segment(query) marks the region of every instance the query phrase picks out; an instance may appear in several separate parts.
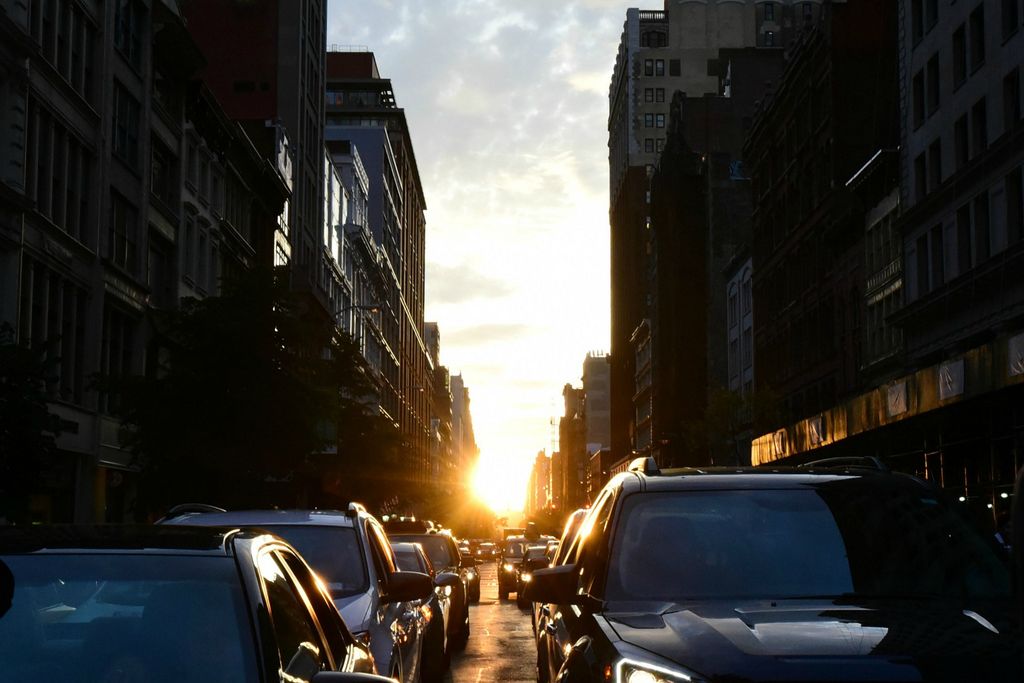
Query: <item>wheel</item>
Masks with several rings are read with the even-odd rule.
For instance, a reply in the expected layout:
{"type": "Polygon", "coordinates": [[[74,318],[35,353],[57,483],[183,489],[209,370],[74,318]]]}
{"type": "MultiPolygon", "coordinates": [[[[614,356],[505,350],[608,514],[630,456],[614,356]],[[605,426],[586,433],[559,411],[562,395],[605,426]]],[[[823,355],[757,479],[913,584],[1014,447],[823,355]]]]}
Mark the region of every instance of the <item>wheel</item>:
{"type": "Polygon", "coordinates": [[[421,677],[422,683],[443,683],[444,673],[448,666],[450,660],[449,655],[445,650],[443,637],[444,629],[443,623],[436,622],[427,633],[423,648],[423,665],[421,671],[421,677]]]}

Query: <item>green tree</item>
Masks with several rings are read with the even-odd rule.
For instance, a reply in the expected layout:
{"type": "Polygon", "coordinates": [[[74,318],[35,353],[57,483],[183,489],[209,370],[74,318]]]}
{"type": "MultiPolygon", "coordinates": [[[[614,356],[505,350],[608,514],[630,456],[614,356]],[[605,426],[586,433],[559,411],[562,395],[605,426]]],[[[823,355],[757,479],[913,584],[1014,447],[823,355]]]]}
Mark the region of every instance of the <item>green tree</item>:
{"type": "Polygon", "coordinates": [[[49,411],[47,402],[46,383],[53,380],[53,364],[59,360],[44,347],[30,347],[14,343],[14,329],[6,322],[0,325],[0,516],[14,522],[28,522],[30,496],[40,488],[40,476],[53,452],[59,423],[49,411]]]}
{"type": "Polygon", "coordinates": [[[227,285],[222,296],[184,301],[179,309],[154,314],[159,347],[150,353],[159,360],[146,376],[120,380],[102,378],[106,389],[120,394],[126,437],[142,469],[141,499],[153,512],[175,503],[196,500],[234,507],[307,504],[311,488],[315,494],[346,460],[343,449],[360,448],[364,460],[374,461],[386,445],[372,399],[374,385],[356,345],[309,309],[305,298],[290,291],[282,275],[256,270],[227,285]],[[336,444],[344,444],[337,454],[320,456],[336,444]]]}

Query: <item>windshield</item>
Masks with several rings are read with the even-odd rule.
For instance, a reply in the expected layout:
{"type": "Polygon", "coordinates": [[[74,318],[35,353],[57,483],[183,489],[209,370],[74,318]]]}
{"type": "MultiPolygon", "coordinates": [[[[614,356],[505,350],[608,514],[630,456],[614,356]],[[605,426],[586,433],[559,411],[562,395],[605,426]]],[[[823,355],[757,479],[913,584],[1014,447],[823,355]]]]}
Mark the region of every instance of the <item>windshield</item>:
{"type": "Polygon", "coordinates": [[[872,488],[877,482],[850,480],[804,490],[689,491],[630,496],[624,503],[611,552],[606,589],[606,599],[676,601],[687,599],[833,597],[1000,597],[1009,595],[1008,573],[996,555],[959,516],[927,492],[895,487],[872,488]]]}
{"type": "Polygon", "coordinates": [[[547,559],[547,546],[530,546],[526,552],[525,559],[547,559]]]}
{"type": "Polygon", "coordinates": [[[442,571],[446,568],[456,566],[460,563],[451,552],[448,539],[443,536],[430,535],[424,536],[407,536],[397,535],[390,538],[396,542],[413,542],[421,544],[435,570],[442,571]]]}
{"type": "Polygon", "coordinates": [[[520,558],[524,555],[525,543],[521,541],[509,541],[506,545],[504,554],[506,558],[520,558]]]}
{"type": "Polygon", "coordinates": [[[355,529],[347,527],[308,525],[275,525],[264,527],[283,538],[296,548],[306,561],[326,582],[333,597],[341,597],[365,592],[368,588],[368,581],[362,552],[355,529]]]}
{"type": "Polygon", "coordinates": [[[256,681],[254,646],[234,561],[230,558],[148,556],[115,554],[86,556],[62,555],[2,556],[0,560],[13,574],[14,587],[11,608],[0,613],[0,681],[57,681],[61,680],[232,683],[256,681]]]}

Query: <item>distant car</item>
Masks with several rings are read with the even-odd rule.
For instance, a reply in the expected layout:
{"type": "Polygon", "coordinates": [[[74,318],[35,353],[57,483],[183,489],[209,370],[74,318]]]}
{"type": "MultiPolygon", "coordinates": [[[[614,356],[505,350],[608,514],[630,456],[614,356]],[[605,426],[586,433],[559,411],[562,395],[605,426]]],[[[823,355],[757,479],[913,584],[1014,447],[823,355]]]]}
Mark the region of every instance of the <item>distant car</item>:
{"type": "Polygon", "coordinates": [[[458,585],[452,587],[451,600],[451,616],[446,625],[449,640],[459,649],[464,647],[470,634],[469,599],[467,575],[471,572],[476,577],[476,566],[465,566],[457,547],[450,536],[439,534],[392,534],[389,539],[394,543],[419,543],[426,553],[434,570],[440,572],[447,572],[458,575],[461,580],[458,585]]]}
{"type": "Polygon", "coordinates": [[[834,466],[825,461],[808,468],[659,470],[652,459],[639,461],[605,485],[560,565],[534,572],[526,597],[548,605],[547,615],[538,626],[538,680],[571,683],[606,681],[743,681],[748,683],[802,681],[900,681],[987,682],[1024,681],[1021,651],[1021,625],[1013,607],[1009,574],[992,538],[983,537],[939,489],[921,480],[867,466],[834,466]]]}
{"type": "Polygon", "coordinates": [[[496,545],[492,542],[485,541],[480,543],[477,548],[475,554],[478,559],[485,560],[492,560],[496,558],[498,553],[496,545]]]}
{"type": "Polygon", "coordinates": [[[522,561],[517,568],[517,580],[516,584],[517,596],[517,607],[526,608],[530,603],[526,598],[524,591],[525,585],[530,582],[534,571],[548,567],[551,560],[548,550],[548,545],[531,545],[527,547],[522,561]]]}
{"type": "Polygon", "coordinates": [[[435,590],[429,598],[416,602],[418,617],[423,623],[424,635],[423,653],[421,663],[421,678],[424,683],[440,683],[448,666],[450,655],[445,626],[451,616],[451,593],[460,581],[457,575],[446,572],[437,572],[431,564],[421,545],[417,543],[392,543],[400,570],[417,572],[429,574],[435,582],[435,590]]]}
{"type": "Polygon", "coordinates": [[[325,582],[336,606],[358,639],[369,646],[379,669],[406,683],[413,683],[414,672],[418,670],[422,644],[422,634],[409,602],[428,597],[435,587],[429,576],[419,573],[399,572],[394,553],[379,522],[360,505],[353,502],[345,512],[313,510],[187,511],[171,515],[162,523],[180,525],[259,527],[268,530],[284,538],[298,550],[325,582]]]}
{"type": "Polygon", "coordinates": [[[243,683],[280,680],[326,683],[390,680],[375,676],[372,653],[352,636],[315,575],[293,548],[278,538],[258,531],[165,527],[101,526],[97,527],[0,527],[0,680],[9,683],[48,681],[243,683]]]}
{"type": "Polygon", "coordinates": [[[510,593],[517,589],[517,576],[518,568],[529,542],[524,536],[513,536],[506,539],[501,548],[501,553],[498,560],[498,594],[500,599],[508,599],[510,593]]]}

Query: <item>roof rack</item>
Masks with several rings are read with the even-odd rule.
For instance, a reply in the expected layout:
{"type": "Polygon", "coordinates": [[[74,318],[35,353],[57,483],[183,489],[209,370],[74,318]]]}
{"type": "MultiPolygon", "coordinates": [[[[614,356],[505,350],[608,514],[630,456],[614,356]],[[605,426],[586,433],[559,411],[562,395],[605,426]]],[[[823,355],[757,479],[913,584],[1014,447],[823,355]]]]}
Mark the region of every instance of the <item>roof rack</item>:
{"type": "Polygon", "coordinates": [[[847,457],[837,457],[821,459],[798,465],[799,468],[865,469],[889,473],[890,469],[882,460],[874,456],[851,456],[847,457]]]}
{"type": "Polygon", "coordinates": [[[627,468],[627,471],[640,473],[652,476],[662,474],[655,459],[651,456],[637,458],[631,461],[627,468]]]}
{"type": "Polygon", "coordinates": [[[226,512],[226,509],[209,504],[199,503],[184,503],[173,506],[156,522],[159,523],[178,516],[191,513],[221,513],[226,512]]]}
{"type": "Polygon", "coordinates": [[[351,517],[357,517],[360,512],[366,513],[366,508],[361,504],[357,502],[350,502],[347,508],[346,512],[346,516],[351,517]]]}

